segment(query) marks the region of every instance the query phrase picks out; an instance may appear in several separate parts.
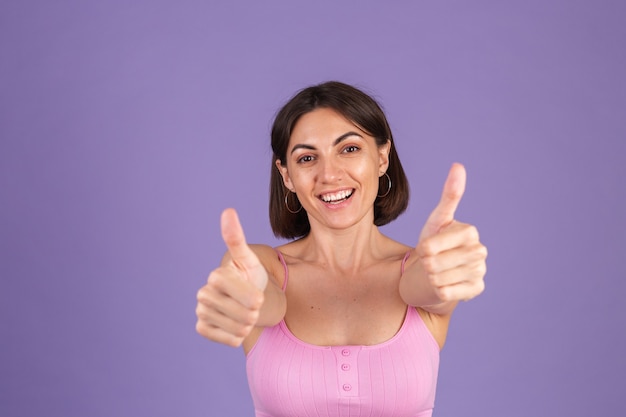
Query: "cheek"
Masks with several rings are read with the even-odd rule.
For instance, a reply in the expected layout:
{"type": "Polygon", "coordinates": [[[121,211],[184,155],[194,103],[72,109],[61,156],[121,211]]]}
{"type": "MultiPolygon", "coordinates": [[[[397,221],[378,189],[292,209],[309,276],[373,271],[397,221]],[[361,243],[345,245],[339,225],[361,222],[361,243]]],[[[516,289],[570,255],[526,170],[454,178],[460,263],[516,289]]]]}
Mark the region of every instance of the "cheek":
{"type": "Polygon", "coordinates": [[[362,170],[364,174],[368,173],[367,174],[375,176],[377,180],[379,175],[380,167],[380,162],[379,155],[377,152],[376,154],[372,154],[371,156],[365,165],[362,170]]]}
{"type": "Polygon", "coordinates": [[[294,188],[299,189],[311,182],[314,174],[312,172],[308,172],[301,170],[295,170],[289,178],[290,183],[294,188]]]}
{"type": "Polygon", "coordinates": [[[372,188],[374,193],[378,194],[378,189],[381,167],[378,152],[373,158],[373,163],[369,165],[367,173],[371,176],[372,188]]]}

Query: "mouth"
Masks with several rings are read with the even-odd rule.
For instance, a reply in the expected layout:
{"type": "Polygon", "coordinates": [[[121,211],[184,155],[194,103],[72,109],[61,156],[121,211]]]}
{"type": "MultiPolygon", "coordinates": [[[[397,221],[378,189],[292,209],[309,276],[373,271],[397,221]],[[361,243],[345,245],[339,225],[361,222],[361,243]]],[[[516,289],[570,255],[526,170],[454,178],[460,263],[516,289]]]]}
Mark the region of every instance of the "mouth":
{"type": "Polygon", "coordinates": [[[331,193],[322,194],[318,196],[319,199],[328,204],[338,204],[343,202],[349,199],[353,194],[355,190],[353,188],[348,190],[342,190],[337,192],[331,193]]]}

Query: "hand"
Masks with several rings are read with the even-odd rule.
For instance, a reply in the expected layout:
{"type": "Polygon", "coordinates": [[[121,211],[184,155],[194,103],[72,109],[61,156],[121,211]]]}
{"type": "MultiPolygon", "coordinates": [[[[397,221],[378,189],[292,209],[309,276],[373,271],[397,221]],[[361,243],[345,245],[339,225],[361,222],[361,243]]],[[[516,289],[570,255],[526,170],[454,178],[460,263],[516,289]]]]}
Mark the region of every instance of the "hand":
{"type": "Polygon", "coordinates": [[[246,243],[245,237],[237,215],[234,209],[227,209],[221,215],[221,232],[228,251],[221,266],[212,271],[208,278],[207,284],[200,289],[197,294],[198,305],[196,309],[197,319],[196,330],[203,336],[211,340],[235,347],[240,346],[247,335],[251,332],[258,320],[261,307],[264,301],[264,291],[268,281],[268,274],[256,255],[246,243]]]}
{"type": "Polygon", "coordinates": [[[453,164],[444,186],[440,202],[430,215],[426,222],[420,235],[419,242],[415,249],[421,267],[440,302],[468,300],[477,296],[484,290],[484,276],[486,272],[486,263],[487,251],[485,246],[480,243],[478,231],[475,226],[458,222],[454,218],[455,212],[464,193],[466,180],[466,171],[462,164],[453,164]]]}

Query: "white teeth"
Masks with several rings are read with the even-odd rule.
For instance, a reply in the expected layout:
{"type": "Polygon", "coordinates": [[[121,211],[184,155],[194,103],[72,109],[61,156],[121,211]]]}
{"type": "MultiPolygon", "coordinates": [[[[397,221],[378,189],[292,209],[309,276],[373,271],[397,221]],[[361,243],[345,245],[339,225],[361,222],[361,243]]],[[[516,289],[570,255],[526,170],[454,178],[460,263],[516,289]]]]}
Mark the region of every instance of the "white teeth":
{"type": "Polygon", "coordinates": [[[334,202],[345,199],[350,196],[353,192],[353,190],[343,190],[336,193],[326,194],[320,196],[323,201],[328,202],[334,202]]]}

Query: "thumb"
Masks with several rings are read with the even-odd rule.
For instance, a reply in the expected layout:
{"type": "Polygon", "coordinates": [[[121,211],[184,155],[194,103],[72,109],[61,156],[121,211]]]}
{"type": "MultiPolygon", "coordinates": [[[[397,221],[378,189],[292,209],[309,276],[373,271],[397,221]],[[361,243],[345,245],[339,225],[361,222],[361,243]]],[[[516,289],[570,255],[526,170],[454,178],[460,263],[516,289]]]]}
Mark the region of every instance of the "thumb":
{"type": "Polygon", "coordinates": [[[221,218],[221,230],[222,236],[235,267],[247,273],[261,267],[259,260],[255,253],[249,247],[246,242],[243,230],[236,212],[234,209],[230,208],[223,211],[221,218]]]}
{"type": "Polygon", "coordinates": [[[437,233],[444,227],[453,222],[456,210],[465,191],[466,179],[466,171],[463,165],[459,163],[454,163],[451,168],[444,184],[442,195],[438,204],[428,218],[424,226],[420,235],[420,241],[437,233]]]}

